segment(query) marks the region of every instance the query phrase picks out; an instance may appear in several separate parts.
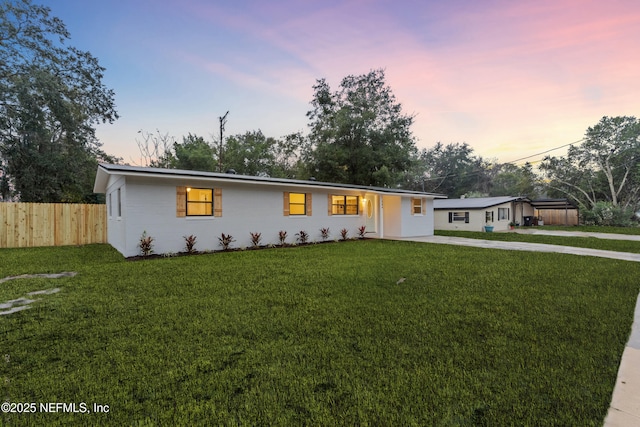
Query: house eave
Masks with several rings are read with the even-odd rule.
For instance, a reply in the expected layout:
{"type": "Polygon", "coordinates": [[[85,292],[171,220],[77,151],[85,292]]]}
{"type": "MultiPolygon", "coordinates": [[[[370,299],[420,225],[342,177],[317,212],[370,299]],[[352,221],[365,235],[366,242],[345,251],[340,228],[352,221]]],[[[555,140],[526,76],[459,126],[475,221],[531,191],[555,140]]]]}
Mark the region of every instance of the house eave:
{"type": "MultiPolygon", "coordinates": [[[[463,203],[441,207],[434,206],[434,211],[441,211],[462,210],[460,209],[469,210],[479,210],[486,209],[505,204],[505,203],[522,202],[531,202],[527,197],[512,197],[499,201],[493,201],[486,204],[474,206],[471,203],[467,204],[463,203]]],[[[472,201],[475,199],[471,198],[472,199],[449,199],[452,201],[467,200],[472,201]]]]}
{"type": "Polygon", "coordinates": [[[260,185],[299,187],[310,188],[353,190],[386,195],[409,196],[436,198],[447,198],[441,194],[368,186],[300,180],[229,174],[173,169],[149,168],[104,164],[99,164],[93,191],[99,193],[105,193],[109,175],[118,175],[142,177],[152,177],[162,179],[194,179],[227,183],[234,183],[243,182],[260,185]]]}

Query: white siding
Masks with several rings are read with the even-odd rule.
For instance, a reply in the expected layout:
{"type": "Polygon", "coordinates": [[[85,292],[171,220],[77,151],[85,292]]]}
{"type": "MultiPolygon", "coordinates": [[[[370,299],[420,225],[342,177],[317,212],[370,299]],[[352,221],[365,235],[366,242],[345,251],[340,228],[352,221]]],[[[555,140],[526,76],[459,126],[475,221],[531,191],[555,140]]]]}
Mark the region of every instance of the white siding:
{"type": "Polygon", "coordinates": [[[383,196],[384,226],[384,237],[412,237],[433,235],[434,224],[433,223],[433,198],[421,198],[426,201],[423,203],[424,213],[417,215],[412,214],[412,199],[415,197],[407,196],[383,196]]]}
{"type": "Polygon", "coordinates": [[[108,215],[107,234],[107,238],[109,243],[115,248],[122,253],[126,253],[126,213],[125,204],[126,199],[125,178],[110,176],[106,191],[107,207],[107,212],[112,214],[108,215]],[[121,215],[118,216],[119,211],[118,206],[118,190],[120,190],[120,209],[121,215]]]}
{"type": "Polygon", "coordinates": [[[442,230],[479,231],[484,231],[484,225],[490,225],[494,226],[494,231],[504,231],[509,229],[509,223],[513,221],[523,224],[523,216],[533,215],[533,210],[529,204],[517,203],[510,202],[482,209],[473,209],[475,210],[461,208],[448,210],[443,209],[435,211],[435,229],[442,230]],[[469,224],[462,221],[457,221],[449,222],[449,212],[469,212],[469,224]],[[498,220],[498,208],[505,208],[509,209],[509,219],[498,220]],[[486,212],[493,212],[493,222],[486,224],[486,212]]]}
{"type": "Polygon", "coordinates": [[[251,246],[250,232],[262,233],[262,245],[278,243],[279,230],[288,231],[287,243],[293,243],[296,238],[295,234],[305,230],[309,235],[309,241],[321,241],[320,229],[329,227],[331,240],[339,239],[342,227],[348,229],[350,237],[357,237],[357,228],[365,224],[365,215],[329,215],[328,194],[339,194],[363,196],[363,192],[352,190],[334,190],[314,189],[312,193],[312,205],[311,216],[283,215],[284,192],[305,192],[298,187],[291,187],[245,183],[235,183],[213,184],[209,181],[199,181],[195,179],[172,179],[156,180],[149,178],[127,177],[126,190],[126,211],[116,229],[109,232],[110,243],[126,256],[134,256],[139,254],[138,244],[143,231],[154,238],[154,253],[184,252],[185,246],[184,236],[193,234],[197,239],[195,250],[221,250],[218,238],[222,233],[232,235],[236,241],[232,244],[232,248],[251,246]],[[176,217],[176,186],[189,186],[195,188],[222,188],[222,217],[176,217]],[[124,227],[124,235],[119,234],[124,227]]]}

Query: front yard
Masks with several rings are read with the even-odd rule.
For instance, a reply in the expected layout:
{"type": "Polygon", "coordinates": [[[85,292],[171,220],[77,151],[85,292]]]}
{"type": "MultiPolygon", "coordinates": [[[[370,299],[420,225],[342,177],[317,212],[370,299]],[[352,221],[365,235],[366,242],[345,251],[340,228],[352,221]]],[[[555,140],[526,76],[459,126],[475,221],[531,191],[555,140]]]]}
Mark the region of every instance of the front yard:
{"type": "Polygon", "coordinates": [[[14,402],[58,402],[108,405],[109,413],[0,413],[0,420],[7,425],[427,425],[565,425],[600,426],[606,414],[622,352],[629,333],[640,282],[640,264],[559,254],[529,253],[407,242],[366,240],[267,250],[224,253],[130,262],[106,245],[0,250],[0,278],[27,273],[79,272],[75,277],[19,279],[0,283],[0,303],[26,296],[29,292],[59,287],[61,292],[39,296],[29,309],[0,317],[0,368],[2,400],[14,402]]]}

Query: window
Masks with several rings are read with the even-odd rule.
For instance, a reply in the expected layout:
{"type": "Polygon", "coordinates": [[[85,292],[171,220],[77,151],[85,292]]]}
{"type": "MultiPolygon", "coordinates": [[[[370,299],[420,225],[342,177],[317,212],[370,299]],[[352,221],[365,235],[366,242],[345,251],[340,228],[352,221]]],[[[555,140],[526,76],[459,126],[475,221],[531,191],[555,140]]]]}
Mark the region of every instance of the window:
{"type": "Polygon", "coordinates": [[[489,223],[494,221],[494,212],[492,211],[486,211],[485,214],[485,222],[489,223]]]}
{"type": "Polygon", "coordinates": [[[122,216],[121,197],[121,188],[118,188],[117,191],[117,216],[120,217],[122,216]]]}
{"type": "Polygon", "coordinates": [[[449,223],[461,221],[464,221],[465,223],[469,223],[469,212],[449,212],[449,223]]]}
{"type": "Polygon", "coordinates": [[[305,193],[288,193],[288,215],[306,215],[307,211],[307,198],[305,193]]]}
{"type": "Polygon", "coordinates": [[[422,209],[422,199],[418,198],[412,198],[412,215],[421,215],[423,214],[422,209]]]}
{"type": "Polygon", "coordinates": [[[110,219],[112,216],[112,193],[109,193],[108,198],[108,215],[110,219]]]}
{"type": "Polygon", "coordinates": [[[359,196],[355,196],[331,195],[331,215],[359,215],[359,196]]]}
{"type": "Polygon", "coordinates": [[[186,216],[213,216],[213,189],[201,189],[188,187],[186,190],[187,196],[186,216]]]}
{"type": "Polygon", "coordinates": [[[498,208],[498,220],[509,220],[510,218],[510,209],[508,208],[498,208]]]}
{"type": "Polygon", "coordinates": [[[179,185],[176,189],[176,217],[197,216],[207,216],[222,217],[222,188],[209,189],[193,188],[179,185]]]}

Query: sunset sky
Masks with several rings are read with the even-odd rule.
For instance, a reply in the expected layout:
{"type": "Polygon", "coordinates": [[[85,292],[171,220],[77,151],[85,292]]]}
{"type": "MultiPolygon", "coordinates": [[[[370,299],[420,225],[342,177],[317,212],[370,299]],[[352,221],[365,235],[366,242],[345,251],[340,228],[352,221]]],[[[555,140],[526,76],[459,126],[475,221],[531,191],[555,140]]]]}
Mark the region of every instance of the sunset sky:
{"type": "MultiPolygon", "coordinates": [[[[467,142],[478,155],[505,163],[580,140],[588,127],[595,125],[603,116],[640,115],[640,2],[636,0],[528,0],[366,1],[124,0],[97,1],[77,0],[32,0],[50,7],[53,15],[62,19],[71,33],[71,45],[91,52],[106,69],[104,83],[115,91],[119,120],[112,125],[101,125],[97,130],[105,151],[132,163],[139,162],[138,131],[167,133],[179,140],[190,132],[211,140],[218,137],[218,117],[229,111],[226,135],[261,129],[266,136],[280,137],[293,132],[308,132],[306,116],[316,79],[325,78],[335,90],[343,77],[385,68],[387,81],[406,114],[415,114],[413,130],[419,148],[428,148],[437,143],[467,142]]],[[[549,154],[562,155],[562,149],[549,154]]]]}

